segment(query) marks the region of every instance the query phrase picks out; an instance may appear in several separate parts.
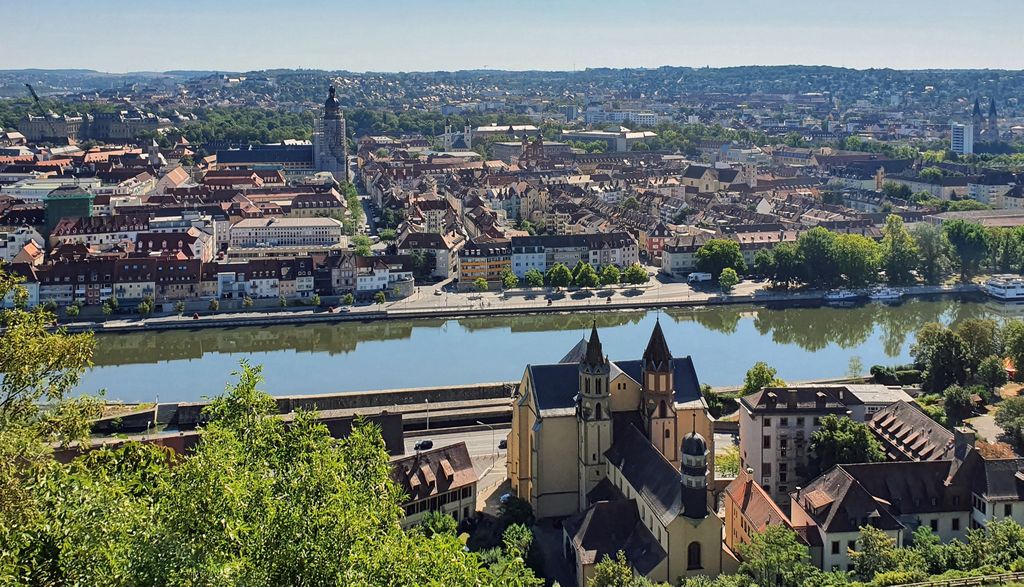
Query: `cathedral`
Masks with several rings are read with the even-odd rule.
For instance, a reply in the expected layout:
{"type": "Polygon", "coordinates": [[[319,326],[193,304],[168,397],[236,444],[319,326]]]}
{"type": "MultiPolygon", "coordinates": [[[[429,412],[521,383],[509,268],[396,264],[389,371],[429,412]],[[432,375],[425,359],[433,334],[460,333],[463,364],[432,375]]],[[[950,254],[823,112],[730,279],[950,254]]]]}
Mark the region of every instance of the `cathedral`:
{"type": "Polygon", "coordinates": [[[330,172],[337,181],[348,181],[346,122],[340,110],[340,103],[336,96],[335,88],[331,85],[325,102],[323,116],[315,119],[313,138],[313,162],[315,171],[322,172],[330,172]]]}
{"type": "Polygon", "coordinates": [[[577,583],[584,585],[603,556],[623,550],[635,572],[656,581],[675,582],[679,577],[700,574],[715,575],[735,568],[735,559],[722,547],[722,521],[716,514],[709,484],[714,465],[713,425],[690,357],[672,357],[659,320],[640,360],[611,361],[605,354],[596,328],[558,363],[528,366],[514,396],[512,427],[508,441],[508,476],[515,494],[531,503],[538,518],[563,518],[563,552],[576,571],[577,583]]]}

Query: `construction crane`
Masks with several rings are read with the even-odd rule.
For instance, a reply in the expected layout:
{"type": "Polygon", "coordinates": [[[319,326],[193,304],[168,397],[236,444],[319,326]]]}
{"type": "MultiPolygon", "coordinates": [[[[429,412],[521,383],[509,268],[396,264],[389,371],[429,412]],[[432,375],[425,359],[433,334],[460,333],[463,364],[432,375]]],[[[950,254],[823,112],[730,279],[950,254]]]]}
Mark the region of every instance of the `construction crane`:
{"type": "Polygon", "coordinates": [[[49,114],[43,107],[37,94],[33,87],[30,84],[26,83],[25,84],[41,114],[46,121],[51,132],[51,136],[56,139],[58,135],[57,131],[49,114]]]}

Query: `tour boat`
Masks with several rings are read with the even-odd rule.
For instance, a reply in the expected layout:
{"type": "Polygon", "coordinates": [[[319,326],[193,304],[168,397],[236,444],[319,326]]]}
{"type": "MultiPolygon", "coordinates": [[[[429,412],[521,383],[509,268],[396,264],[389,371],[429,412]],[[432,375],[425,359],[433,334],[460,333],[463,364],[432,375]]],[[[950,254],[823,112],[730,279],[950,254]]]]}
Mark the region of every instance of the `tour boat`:
{"type": "Polygon", "coordinates": [[[904,294],[900,291],[892,288],[884,287],[876,289],[869,294],[869,299],[877,301],[893,301],[901,299],[904,294]]]}
{"type": "Polygon", "coordinates": [[[1017,275],[995,275],[986,281],[983,288],[986,293],[992,297],[1002,301],[1019,301],[1024,300],[1024,277],[1017,275]]]}
{"type": "Polygon", "coordinates": [[[830,302],[849,302],[854,301],[859,297],[858,294],[849,290],[839,289],[837,290],[831,290],[826,293],[824,297],[825,301],[830,302]]]}

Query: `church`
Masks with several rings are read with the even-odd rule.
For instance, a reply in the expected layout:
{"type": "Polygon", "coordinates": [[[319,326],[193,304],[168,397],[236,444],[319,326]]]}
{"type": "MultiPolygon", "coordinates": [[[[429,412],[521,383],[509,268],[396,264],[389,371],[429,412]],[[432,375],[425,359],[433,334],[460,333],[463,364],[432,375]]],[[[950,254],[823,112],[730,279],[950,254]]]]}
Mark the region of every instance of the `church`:
{"type": "Polygon", "coordinates": [[[636,573],[657,581],[675,582],[679,577],[702,574],[715,575],[735,569],[736,561],[722,546],[722,521],[716,514],[708,480],[714,468],[713,420],[707,412],[691,357],[672,357],[659,320],[640,360],[612,361],[606,357],[596,328],[558,363],[528,366],[514,395],[512,426],[508,441],[508,475],[515,495],[530,502],[538,518],[563,518],[563,552],[576,570],[577,583],[584,585],[603,556],[623,551],[636,573]]]}

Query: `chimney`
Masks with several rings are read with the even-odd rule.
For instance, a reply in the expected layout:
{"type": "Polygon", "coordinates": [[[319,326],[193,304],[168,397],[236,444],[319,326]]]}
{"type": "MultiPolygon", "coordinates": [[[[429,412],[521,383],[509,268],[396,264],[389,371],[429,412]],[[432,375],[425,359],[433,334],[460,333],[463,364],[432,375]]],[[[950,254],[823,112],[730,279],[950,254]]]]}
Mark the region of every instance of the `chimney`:
{"type": "Polygon", "coordinates": [[[954,428],[954,452],[955,456],[958,460],[962,460],[973,446],[974,448],[976,437],[975,433],[972,429],[962,426],[954,428]]]}

